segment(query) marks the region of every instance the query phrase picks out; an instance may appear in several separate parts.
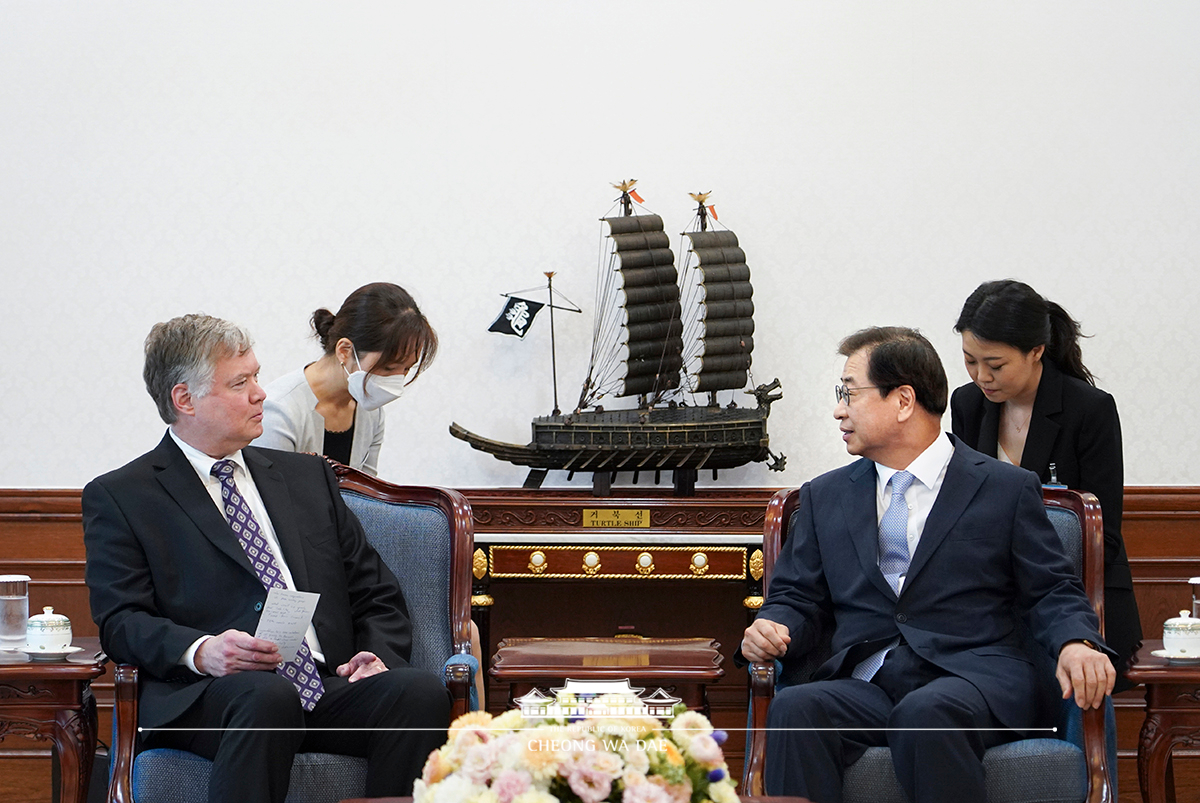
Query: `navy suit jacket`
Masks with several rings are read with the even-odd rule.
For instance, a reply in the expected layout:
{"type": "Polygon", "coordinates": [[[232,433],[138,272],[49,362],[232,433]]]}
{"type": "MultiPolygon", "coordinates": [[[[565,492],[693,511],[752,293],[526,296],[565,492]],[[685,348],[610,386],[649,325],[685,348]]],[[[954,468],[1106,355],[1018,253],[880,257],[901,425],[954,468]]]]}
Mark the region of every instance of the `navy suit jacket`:
{"type": "MultiPolygon", "coordinates": [[[[1037,390],[1020,465],[1050,483],[1050,466],[1054,463],[1056,480],[1067,487],[1094,493],[1100,503],[1104,522],[1105,633],[1109,644],[1116,652],[1118,669],[1130,657],[1142,639],[1142,629],[1128,559],[1121,531],[1124,486],[1121,429],[1115,401],[1110,394],[1076,378],[1063,374],[1053,362],[1043,357],[1043,373],[1037,390]]],[[[955,389],[950,401],[953,433],[970,446],[988,455],[996,455],[1001,405],[988,401],[974,383],[955,389]]],[[[1121,677],[1115,691],[1129,687],[1121,677]]]]}
{"type": "MultiPolygon", "coordinates": [[[[179,664],[184,651],[199,637],[233,628],[254,634],[267,593],[233,533],[182,451],[167,434],[154,450],[88,484],[83,491],[83,517],[91,607],[105,652],[116,661],[138,664],[142,670],[140,721],[147,728],[166,724],[186,710],[213,678],[199,676],[179,664]]],[[[329,668],[337,667],[362,649],[375,653],[390,669],[408,665],[412,636],[406,606],[395,577],[367,542],[359,522],[343,503],[333,472],[320,457],[248,447],[242,452],[266,507],[297,590],[321,593],[312,622],[329,668]]]]}
{"type": "Polygon", "coordinates": [[[1083,638],[1099,643],[1098,621],[1044,511],[1040,485],[1031,473],[986,457],[953,438],[955,449],[939,494],[926,523],[898,599],[878,568],[878,533],[874,463],[864,458],[806,483],[759,616],[787,625],[792,640],[784,660],[784,675],[818,645],[825,628],[832,627],[832,657],[817,670],[814,680],[848,676],[856,664],[900,634],[920,657],[972,683],[982,693],[994,715],[1006,726],[1025,729],[1039,723],[1039,695],[1044,689],[1022,637],[1021,620],[1049,655],[1055,657],[1066,642],[1083,638]]]}

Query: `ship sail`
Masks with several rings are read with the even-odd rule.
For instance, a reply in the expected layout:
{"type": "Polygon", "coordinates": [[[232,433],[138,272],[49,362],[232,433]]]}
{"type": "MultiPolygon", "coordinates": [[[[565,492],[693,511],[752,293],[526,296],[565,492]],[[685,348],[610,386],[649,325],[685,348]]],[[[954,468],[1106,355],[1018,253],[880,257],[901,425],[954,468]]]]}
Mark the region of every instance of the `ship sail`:
{"type": "Polygon", "coordinates": [[[656,395],[679,386],[679,373],[682,366],[682,337],[681,308],[673,253],[660,216],[653,215],[606,218],[614,243],[614,253],[623,282],[627,354],[625,379],[617,396],[656,395]]]}
{"type": "Polygon", "coordinates": [[[642,397],[651,406],[679,386],[683,361],[683,330],[678,279],[673,252],[661,217],[653,214],[632,215],[632,182],[616,185],[622,192],[623,215],[602,218],[608,230],[606,251],[601,254],[601,277],[597,293],[597,315],[590,366],[576,409],[590,408],[605,395],[642,397]]]}
{"type": "Polygon", "coordinates": [[[704,332],[694,353],[688,353],[689,362],[698,361],[699,369],[688,373],[691,392],[708,392],[731,389],[741,389],[747,385],[753,347],[753,293],[745,253],[739,246],[736,234],[728,229],[719,231],[700,230],[684,233],[691,243],[689,271],[685,271],[685,284],[690,271],[698,273],[700,293],[697,299],[704,332]]]}

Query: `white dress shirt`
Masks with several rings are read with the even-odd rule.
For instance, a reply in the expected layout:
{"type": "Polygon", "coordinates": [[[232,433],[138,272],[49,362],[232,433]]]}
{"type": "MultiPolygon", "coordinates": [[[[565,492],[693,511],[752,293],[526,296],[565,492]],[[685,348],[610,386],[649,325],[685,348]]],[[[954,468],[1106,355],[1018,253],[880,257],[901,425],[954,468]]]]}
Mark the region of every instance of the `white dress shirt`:
{"type": "MultiPolygon", "coordinates": [[[[234,480],[241,495],[249,507],[275,559],[283,578],[289,589],[295,589],[294,583],[269,516],[252,476],[249,472],[241,450],[224,458],[234,463],[234,480]]],[[[221,481],[211,473],[212,466],[218,461],[182,440],[172,428],[168,428],[170,435],[193,467],[224,520],[224,502],[222,496],[221,481]]],[[[206,635],[194,642],[184,654],[180,662],[198,674],[204,674],[194,665],[195,654],[203,642],[214,636],[206,635]]],[[[310,651],[316,660],[324,664],[324,657],[313,627],[310,622],[306,635],[310,651]]]]}
{"type": "MultiPolygon", "coordinates": [[[[908,508],[907,529],[906,533],[910,557],[914,554],[930,512],[942,487],[949,463],[954,453],[953,444],[948,436],[943,433],[904,469],[892,468],[876,463],[877,483],[877,526],[891,502],[890,481],[899,470],[906,470],[915,477],[904,495],[908,508]]],[[[900,643],[897,637],[881,649],[859,663],[852,671],[852,677],[869,682],[881,666],[884,658],[889,651],[900,643]]],[[[898,595],[903,589],[906,575],[900,575],[896,586],[898,595]]]]}
{"type": "MultiPolygon", "coordinates": [[[[928,517],[943,484],[948,466],[955,450],[948,436],[944,433],[904,469],[915,477],[905,494],[905,499],[908,505],[907,536],[910,557],[914,554],[928,517]]],[[[891,500],[890,482],[893,475],[901,469],[890,468],[877,463],[877,524],[881,522],[891,500]]],[[[905,577],[900,577],[900,586],[902,590],[905,577]]]]}

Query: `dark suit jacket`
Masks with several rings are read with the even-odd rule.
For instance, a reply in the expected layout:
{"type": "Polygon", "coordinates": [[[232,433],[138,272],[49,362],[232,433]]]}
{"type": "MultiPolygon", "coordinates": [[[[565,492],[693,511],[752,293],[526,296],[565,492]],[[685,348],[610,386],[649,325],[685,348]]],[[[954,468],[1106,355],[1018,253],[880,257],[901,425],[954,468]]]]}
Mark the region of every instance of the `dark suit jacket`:
{"type": "MultiPolygon", "coordinates": [[[[153,451],[89,483],[83,491],[83,515],[91,607],[105,652],[116,661],[133,663],[142,667],[141,725],[152,727],[169,723],[195,701],[210,680],[178,664],[184,652],[199,637],[232,628],[254,633],[267,594],[235,536],[184,455],[168,434],[153,451]]],[[[361,650],[373,651],[390,669],[407,665],[411,647],[410,622],[396,579],[368,543],[356,518],[343,504],[333,473],[320,457],[248,447],[242,452],[269,514],[297,590],[321,593],[312,622],[329,668],[336,667],[361,650]]]]}
{"type": "Polygon", "coordinates": [[[784,663],[784,675],[816,645],[822,629],[833,623],[832,657],[820,667],[813,679],[848,677],[854,666],[899,634],[923,658],[979,688],[994,715],[1007,727],[1026,728],[1038,723],[1038,692],[1043,688],[1022,638],[1021,618],[1049,655],[1056,656],[1065,642],[1085,638],[1099,643],[1098,622],[1046,516],[1039,485],[1031,473],[997,462],[958,442],[937,500],[930,512],[898,599],[877,566],[876,473],[872,462],[864,458],[807,483],[759,616],[787,625],[792,639],[784,663]]]}
{"type": "MultiPolygon", "coordinates": [[[[1049,359],[1043,359],[1043,373],[1039,384],[1020,465],[1038,475],[1043,483],[1051,483],[1050,464],[1054,464],[1058,482],[1068,487],[1094,493],[1100,502],[1105,525],[1105,585],[1132,589],[1131,576],[1121,532],[1124,490],[1122,444],[1119,418],[1113,396],[1083,381],[1063,374],[1049,359]]],[[[951,399],[952,431],[968,445],[989,456],[998,455],[998,427],[1002,405],[988,401],[977,386],[971,383],[955,389],[951,399]]]]}
{"type": "MultiPolygon", "coordinates": [[[[1121,533],[1124,485],[1121,430],[1114,397],[1081,380],[1064,374],[1045,357],[1020,466],[1036,473],[1045,484],[1051,481],[1050,466],[1053,462],[1058,483],[1095,494],[1102,508],[1105,536],[1105,621],[1109,644],[1119,653],[1119,664],[1129,657],[1142,635],[1127,554],[1121,533]]],[[[955,390],[951,399],[952,431],[968,445],[988,455],[996,455],[1001,405],[988,401],[978,387],[970,383],[955,390]]]]}

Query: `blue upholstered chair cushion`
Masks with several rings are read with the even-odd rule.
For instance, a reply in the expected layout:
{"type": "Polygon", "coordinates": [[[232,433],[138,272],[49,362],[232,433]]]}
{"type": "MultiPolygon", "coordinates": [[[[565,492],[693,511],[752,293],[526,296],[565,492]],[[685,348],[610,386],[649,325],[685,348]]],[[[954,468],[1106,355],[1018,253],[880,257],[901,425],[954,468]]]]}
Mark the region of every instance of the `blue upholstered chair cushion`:
{"type": "MultiPolygon", "coordinates": [[[[1082,751],[1077,747],[1059,739],[1047,738],[1017,741],[987,750],[984,759],[987,788],[987,803],[1079,803],[1085,795],[1086,781],[1082,751]]],[[[844,781],[844,803],[908,803],[896,779],[889,749],[881,747],[868,748],[862,758],[847,769],[844,781]]]]}
{"type": "MultiPolygon", "coordinates": [[[[134,799],[138,803],[158,801],[173,803],[206,803],[211,762],[190,752],[168,749],[157,749],[140,754],[134,764],[132,783],[134,799]]],[[[320,753],[298,754],[293,764],[287,799],[288,803],[329,803],[362,796],[365,786],[367,764],[364,758],[320,753]]]]}
{"type": "Polygon", "coordinates": [[[449,526],[445,516],[439,509],[423,505],[390,503],[364,496],[352,491],[342,491],[343,499],[362,524],[368,540],[399,580],[413,628],[412,666],[441,676],[444,662],[452,652],[449,603],[450,597],[450,543],[449,526]],[[404,537],[394,537],[398,528],[404,528],[404,537]]]}

